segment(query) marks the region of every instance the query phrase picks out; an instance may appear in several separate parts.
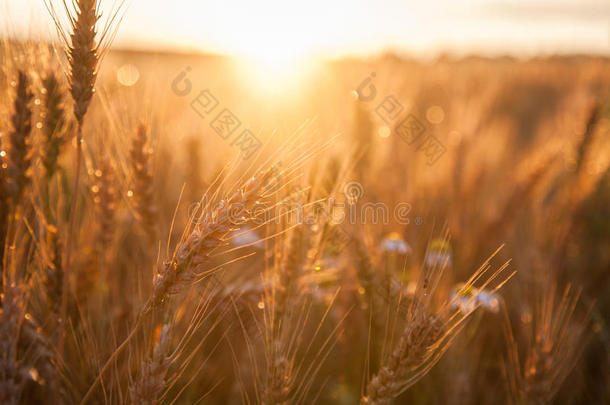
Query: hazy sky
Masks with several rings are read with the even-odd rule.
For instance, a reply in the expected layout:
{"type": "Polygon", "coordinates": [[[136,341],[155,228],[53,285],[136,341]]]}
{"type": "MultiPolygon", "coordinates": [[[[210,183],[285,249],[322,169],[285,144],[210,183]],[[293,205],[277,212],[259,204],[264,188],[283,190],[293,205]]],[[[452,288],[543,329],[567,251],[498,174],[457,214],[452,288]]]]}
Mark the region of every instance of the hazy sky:
{"type": "MultiPolygon", "coordinates": [[[[151,48],[194,48],[206,51],[252,55],[302,54],[307,53],[365,53],[392,49],[417,53],[434,53],[445,50],[460,53],[474,52],[535,54],[542,53],[590,52],[610,54],[610,0],[379,0],[375,1],[353,0],[307,0],[303,1],[279,0],[127,0],[127,8],[115,44],[122,46],[145,46],[151,48]]],[[[21,35],[33,31],[48,19],[43,0],[0,0],[0,31],[21,35]]],[[[106,8],[114,2],[110,0],[102,3],[106,8]]],[[[47,32],[53,32],[49,25],[43,26],[47,32]]]]}

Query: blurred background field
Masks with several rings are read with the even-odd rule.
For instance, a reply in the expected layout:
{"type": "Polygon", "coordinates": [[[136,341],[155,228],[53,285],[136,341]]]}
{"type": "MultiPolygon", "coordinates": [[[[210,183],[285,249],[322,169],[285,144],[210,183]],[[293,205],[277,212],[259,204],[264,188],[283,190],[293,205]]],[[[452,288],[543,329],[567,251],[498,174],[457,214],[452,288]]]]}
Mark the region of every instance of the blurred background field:
{"type": "MultiPolygon", "coordinates": [[[[2,284],[19,286],[21,307],[51,354],[40,355],[21,346],[22,324],[2,336],[15,341],[14,361],[27,370],[19,379],[18,403],[44,403],[50,389],[62,403],[78,403],[108,359],[138,321],[163,267],[173,263],[199,226],[191,215],[198,209],[204,212],[257,172],[269,166],[280,170],[273,192],[259,197],[269,208],[290,201],[310,212],[330,199],[347,207],[385,206],[390,214],[386,219],[364,217],[340,222],[323,215],[311,223],[293,223],[288,216],[257,223],[248,217],[222,234],[220,246],[205,258],[205,273],[143,322],[135,338],[92,399],[92,403],[140,403],[131,390],[164,334],[162,325],[171,325],[171,361],[160,379],[159,403],[296,403],[347,404],[370,401],[370,381],[389,360],[416,302],[432,300],[432,308],[455,305],[455,298],[488,292],[495,302],[466,314],[468,319],[435,366],[420,373],[394,403],[490,404],[503,403],[603,404],[610,400],[610,59],[601,52],[532,56],[408,55],[400,52],[263,62],[248,57],[159,49],[110,48],[101,61],[93,98],[83,126],[83,161],[71,268],[59,272],[70,216],[75,144],[68,62],[60,45],[6,38],[0,45],[0,128],[3,169],[10,167],[18,70],[28,74],[33,128],[27,146],[31,158],[26,195],[7,211],[2,284]],[[48,114],[45,81],[54,71],[64,94],[66,125],[56,131],[63,137],[56,174],[45,176],[45,118],[48,114]],[[510,260],[512,276],[500,291],[459,287],[501,246],[491,263],[495,269],[510,260]],[[57,277],[68,277],[68,320],[59,333],[52,289],[57,277]],[[431,252],[445,258],[433,298],[426,298],[429,278],[431,252]],[[226,137],[213,129],[214,118],[227,108],[240,125],[226,137]],[[418,124],[422,138],[408,143],[400,126],[408,116],[418,124]],[[239,137],[247,128],[260,146],[251,157],[239,137]],[[38,376],[50,365],[61,389],[38,376]],[[217,101],[214,110],[202,115],[195,101],[217,101]],[[57,333],[65,334],[66,350],[57,358],[57,333]],[[357,185],[358,198],[351,202],[346,186],[357,185]],[[435,139],[435,149],[422,148],[422,139],[435,139]],[[296,270],[291,281],[285,270],[291,263],[296,270]],[[407,210],[397,219],[395,208],[402,205],[407,210]],[[281,299],[290,303],[277,315],[281,299]],[[150,194],[143,199],[141,180],[150,194]],[[268,392],[282,386],[276,397],[268,392]]],[[[4,308],[0,325],[11,321],[4,308]]]]}

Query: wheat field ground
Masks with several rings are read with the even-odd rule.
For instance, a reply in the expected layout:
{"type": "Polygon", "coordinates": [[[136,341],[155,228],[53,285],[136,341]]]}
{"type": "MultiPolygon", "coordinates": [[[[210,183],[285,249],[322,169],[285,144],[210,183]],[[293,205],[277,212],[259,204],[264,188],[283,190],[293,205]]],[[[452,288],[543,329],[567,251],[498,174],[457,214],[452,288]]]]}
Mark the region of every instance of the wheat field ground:
{"type": "Polygon", "coordinates": [[[0,403],[5,404],[516,404],[598,404],[610,402],[610,59],[591,56],[529,58],[440,57],[421,61],[393,55],[327,60],[281,83],[251,71],[244,61],[224,56],[104,48],[108,40],[96,23],[95,1],[79,0],[73,23],[65,27],[65,42],[51,43],[4,40],[0,44],[0,270],[0,403]]]}

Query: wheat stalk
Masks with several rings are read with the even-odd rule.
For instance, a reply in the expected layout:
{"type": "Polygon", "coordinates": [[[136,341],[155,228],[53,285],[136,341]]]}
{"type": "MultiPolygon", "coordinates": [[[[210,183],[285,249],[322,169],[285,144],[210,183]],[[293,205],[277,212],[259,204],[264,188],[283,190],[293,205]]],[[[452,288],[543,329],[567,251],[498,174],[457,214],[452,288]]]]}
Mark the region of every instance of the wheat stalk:
{"type": "MultiPolygon", "coordinates": [[[[98,10],[98,0],[75,0],[73,4],[75,10],[70,14],[68,6],[64,1],[64,7],[68,14],[71,32],[68,40],[51,3],[47,4],[59,32],[66,45],[69,67],[70,92],[74,102],[73,112],[77,122],[76,141],[75,174],[70,207],[70,217],[66,242],[65,269],[70,272],[72,244],[80,178],[82,154],[82,134],[83,122],[94,92],[94,86],[97,75],[99,42],[96,41],[96,25],[100,17],[98,10]]],[[[60,318],[60,322],[65,322],[67,310],[67,296],[69,288],[69,276],[65,275],[64,280],[60,318]]],[[[58,351],[61,359],[63,352],[63,333],[60,333],[60,338],[58,344],[58,351]]]]}

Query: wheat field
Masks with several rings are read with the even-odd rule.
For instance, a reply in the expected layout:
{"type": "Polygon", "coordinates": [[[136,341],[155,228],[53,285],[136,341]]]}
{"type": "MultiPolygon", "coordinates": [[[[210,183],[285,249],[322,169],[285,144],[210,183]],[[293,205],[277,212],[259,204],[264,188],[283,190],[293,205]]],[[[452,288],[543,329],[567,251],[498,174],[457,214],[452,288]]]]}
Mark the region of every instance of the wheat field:
{"type": "Polygon", "coordinates": [[[92,0],[76,0],[65,9],[49,7],[49,17],[59,28],[56,43],[4,38],[0,44],[0,294],[0,404],[603,404],[610,399],[610,58],[585,55],[529,58],[444,56],[423,60],[394,55],[326,60],[290,84],[280,85],[248,71],[243,62],[229,56],[116,49],[110,45],[121,20],[92,0]]]}

